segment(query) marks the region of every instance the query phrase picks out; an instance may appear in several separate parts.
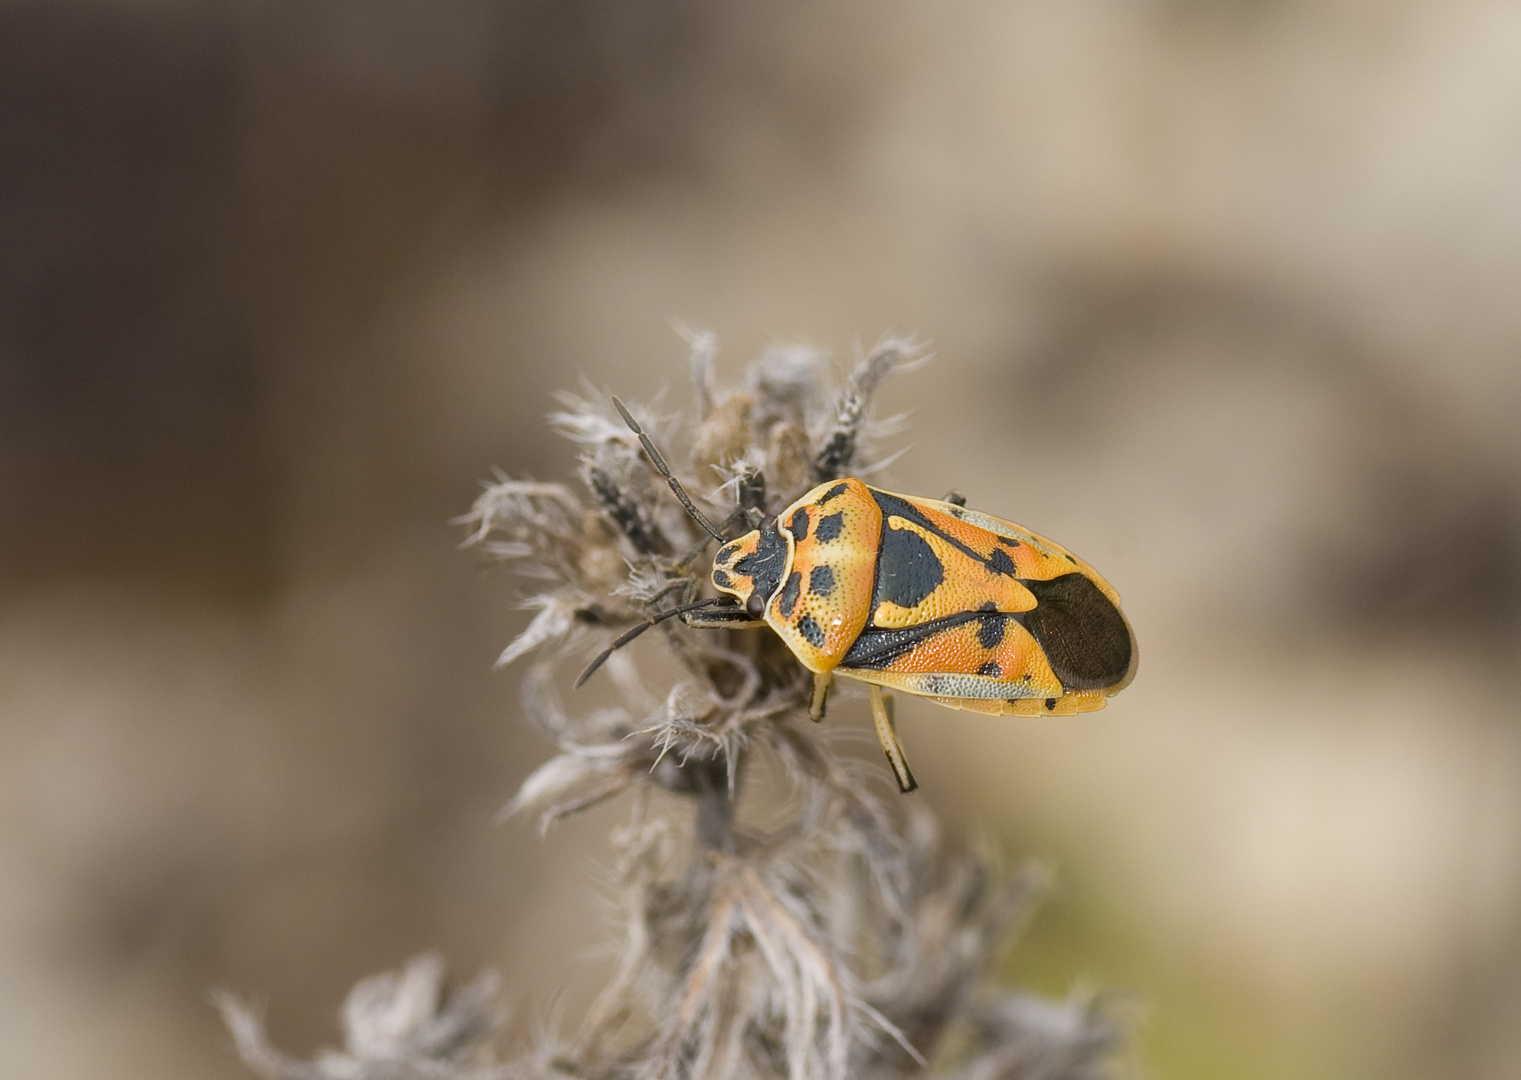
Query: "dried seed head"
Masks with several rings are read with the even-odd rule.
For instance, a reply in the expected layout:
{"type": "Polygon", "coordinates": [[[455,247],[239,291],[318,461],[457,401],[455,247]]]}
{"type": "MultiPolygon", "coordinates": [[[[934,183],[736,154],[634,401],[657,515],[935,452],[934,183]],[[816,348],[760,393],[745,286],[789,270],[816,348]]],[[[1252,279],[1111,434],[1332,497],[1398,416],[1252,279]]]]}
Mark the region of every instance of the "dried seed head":
{"type": "Polygon", "coordinates": [[[751,415],[754,402],[749,394],[738,392],[729,395],[705,414],[695,431],[691,459],[694,468],[701,475],[706,468],[722,468],[742,459],[750,448],[752,440],[751,415]]]}
{"type": "MultiPolygon", "coordinates": [[[[298,1063],[269,1048],[256,1016],[228,998],[222,1006],[247,1061],[277,1080],[402,1077],[467,1080],[573,1076],[596,1080],[790,1077],[874,1080],[926,1074],[970,1080],[1096,1080],[1119,1037],[1110,1013],[1087,1000],[1053,1002],[984,987],[995,946],[1027,908],[1039,875],[1001,873],[992,858],[951,850],[928,817],[877,801],[886,777],[836,754],[832,733],[806,721],[808,676],[776,636],[763,630],[691,630],[654,615],[711,593],[697,532],[629,429],[594,393],[564,397],[552,425],[581,446],[582,495],[561,485],[501,479],[487,488],[466,518],[470,543],[522,573],[533,618],[500,662],[537,656],[523,684],[524,712],[557,742],[560,751],[525,780],[507,811],[534,810],[543,826],[596,802],[631,791],[631,820],[614,834],[623,946],[612,978],[573,1038],[551,1037],[504,1065],[483,1045],[497,1016],[489,980],[445,996],[436,960],[415,961],[403,974],[359,984],[345,1012],[346,1050],[298,1063]],[[567,710],[557,690],[560,666],[642,626],[651,630],[604,665],[617,704],[567,710]],[[753,788],[766,804],[750,821],[736,805],[736,792],[753,788]],[[667,666],[652,668],[653,641],[667,645],[667,666]]],[[[803,348],[770,348],[747,372],[744,390],[725,393],[717,386],[712,335],[690,333],[697,419],[687,456],[655,414],[633,409],[668,463],[689,460],[695,475],[679,478],[701,512],[720,523],[740,508],[774,513],[821,477],[875,469],[872,400],[885,377],[920,355],[912,343],[884,340],[831,391],[821,355],[803,348]]]]}

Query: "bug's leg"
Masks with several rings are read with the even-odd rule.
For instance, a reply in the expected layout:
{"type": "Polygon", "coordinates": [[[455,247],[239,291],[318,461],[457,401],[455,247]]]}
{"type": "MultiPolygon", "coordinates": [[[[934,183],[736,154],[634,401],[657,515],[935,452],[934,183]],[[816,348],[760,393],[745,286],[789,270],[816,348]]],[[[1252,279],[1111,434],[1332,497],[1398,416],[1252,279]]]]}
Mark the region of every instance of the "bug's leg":
{"type": "Polygon", "coordinates": [[[686,615],[692,611],[721,603],[718,598],[709,598],[669,609],[645,620],[623,634],[591,662],[574,683],[574,688],[578,688],[588,680],[616,650],[624,646],[652,627],[673,617],[686,615]]]}
{"type": "Polygon", "coordinates": [[[832,680],[832,672],[815,672],[813,676],[813,684],[809,710],[809,718],[815,722],[820,722],[824,719],[828,693],[832,680]]]}
{"type": "MultiPolygon", "coordinates": [[[[668,582],[643,602],[652,605],[673,593],[680,592],[685,594],[695,586],[688,578],[678,578],[668,582]]],[[[691,599],[690,595],[685,595],[683,602],[691,599]]]]}
{"type": "Polygon", "coordinates": [[[953,489],[944,496],[942,501],[958,507],[964,507],[967,502],[966,497],[957,490],[953,489]]]}
{"type": "MultiPolygon", "coordinates": [[[[676,562],[674,568],[683,571],[689,568],[692,563],[701,556],[713,539],[705,536],[676,562]]],[[[720,526],[721,530],[726,526],[720,526]]]]}
{"type": "MultiPolygon", "coordinates": [[[[713,539],[712,537],[704,537],[691,549],[676,562],[675,567],[679,570],[684,570],[704,552],[713,539]]],[[[741,507],[728,517],[718,528],[719,533],[726,534],[729,528],[738,523],[745,522],[750,524],[754,528],[752,520],[753,514],[750,510],[741,507]]]]}
{"type": "Polygon", "coordinates": [[[753,512],[752,525],[754,520],[764,515],[767,489],[764,473],[759,470],[751,470],[747,468],[737,476],[737,502],[741,509],[753,512]]]}
{"type": "Polygon", "coordinates": [[[901,791],[906,794],[916,789],[917,784],[909,767],[901,744],[896,734],[891,707],[892,699],[884,696],[881,686],[870,684],[869,695],[877,735],[891,766],[901,791]]]}
{"type": "Polygon", "coordinates": [[[718,608],[684,613],[681,617],[687,626],[698,629],[741,629],[759,627],[767,625],[763,619],[752,619],[742,608],[718,608]]]}

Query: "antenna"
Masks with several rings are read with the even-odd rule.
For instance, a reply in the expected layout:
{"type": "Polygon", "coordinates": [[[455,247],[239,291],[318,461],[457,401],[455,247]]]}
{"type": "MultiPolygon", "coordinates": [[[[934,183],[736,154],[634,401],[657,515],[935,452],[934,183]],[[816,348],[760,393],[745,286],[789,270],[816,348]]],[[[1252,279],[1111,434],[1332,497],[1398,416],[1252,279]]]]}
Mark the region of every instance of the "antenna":
{"type": "Polygon", "coordinates": [[[682,486],[672,473],[661,454],[653,442],[619,399],[614,395],[611,400],[627,425],[638,437],[642,446],[657,470],[665,479],[671,489],[692,519],[714,539],[721,543],[725,542],[725,537],[695,505],[682,486]]]}

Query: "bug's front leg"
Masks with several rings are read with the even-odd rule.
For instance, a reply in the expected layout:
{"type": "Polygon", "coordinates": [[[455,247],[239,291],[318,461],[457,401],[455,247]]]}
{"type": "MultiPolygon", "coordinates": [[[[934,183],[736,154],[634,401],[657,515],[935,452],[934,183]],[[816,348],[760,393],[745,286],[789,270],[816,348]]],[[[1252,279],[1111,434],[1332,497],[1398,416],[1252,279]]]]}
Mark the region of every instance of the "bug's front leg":
{"type": "Polygon", "coordinates": [[[884,696],[881,686],[870,684],[869,693],[874,722],[879,741],[888,759],[901,791],[906,794],[916,789],[918,785],[908,765],[903,748],[896,734],[892,711],[892,698],[884,696]]]}
{"type": "Polygon", "coordinates": [[[682,614],[682,620],[687,626],[698,629],[740,629],[766,626],[764,619],[753,619],[741,608],[719,607],[689,611],[682,614]]]}
{"type": "Polygon", "coordinates": [[[831,672],[814,672],[813,677],[813,686],[809,709],[809,718],[816,723],[824,720],[828,693],[833,677],[831,672]]]}

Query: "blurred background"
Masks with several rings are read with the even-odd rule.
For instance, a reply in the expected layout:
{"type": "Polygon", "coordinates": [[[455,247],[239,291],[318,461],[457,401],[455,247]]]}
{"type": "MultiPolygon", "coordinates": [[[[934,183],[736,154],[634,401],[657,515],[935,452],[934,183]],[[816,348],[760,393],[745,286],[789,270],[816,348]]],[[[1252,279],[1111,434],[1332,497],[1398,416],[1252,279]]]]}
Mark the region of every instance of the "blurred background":
{"type": "Polygon", "coordinates": [[[963,0],[859,3],[533,0],[57,0],[0,6],[0,1071],[15,1077],[246,1078],[206,995],[219,986],[267,999],[274,1039],[300,1053],[336,1040],[335,1014],[351,982],[436,946],[462,975],[489,964],[503,970],[518,1041],[601,978],[599,865],[615,805],[538,839],[529,821],[491,819],[550,746],[520,723],[516,672],[491,665],[523,621],[507,574],[485,574],[453,525],[492,468],[544,478],[568,474],[572,455],[540,419],[577,379],[685,408],[685,349],[670,320],[716,331],[730,380],[768,343],[806,341],[839,358],[891,329],[931,341],[939,359],[887,388],[883,411],[913,410],[912,445],[887,486],[937,496],[950,487],[1079,551],[1123,592],[1142,647],[1138,681],[1105,712],[1070,721],[997,721],[905,702],[899,715],[924,800],[959,830],[1052,865],[1058,884],[1003,972],[1048,993],[1117,986],[1136,1007],[1138,1067],[1155,1078],[1511,1078],[1521,1068],[1521,10],[1500,0],[963,0]]]}

